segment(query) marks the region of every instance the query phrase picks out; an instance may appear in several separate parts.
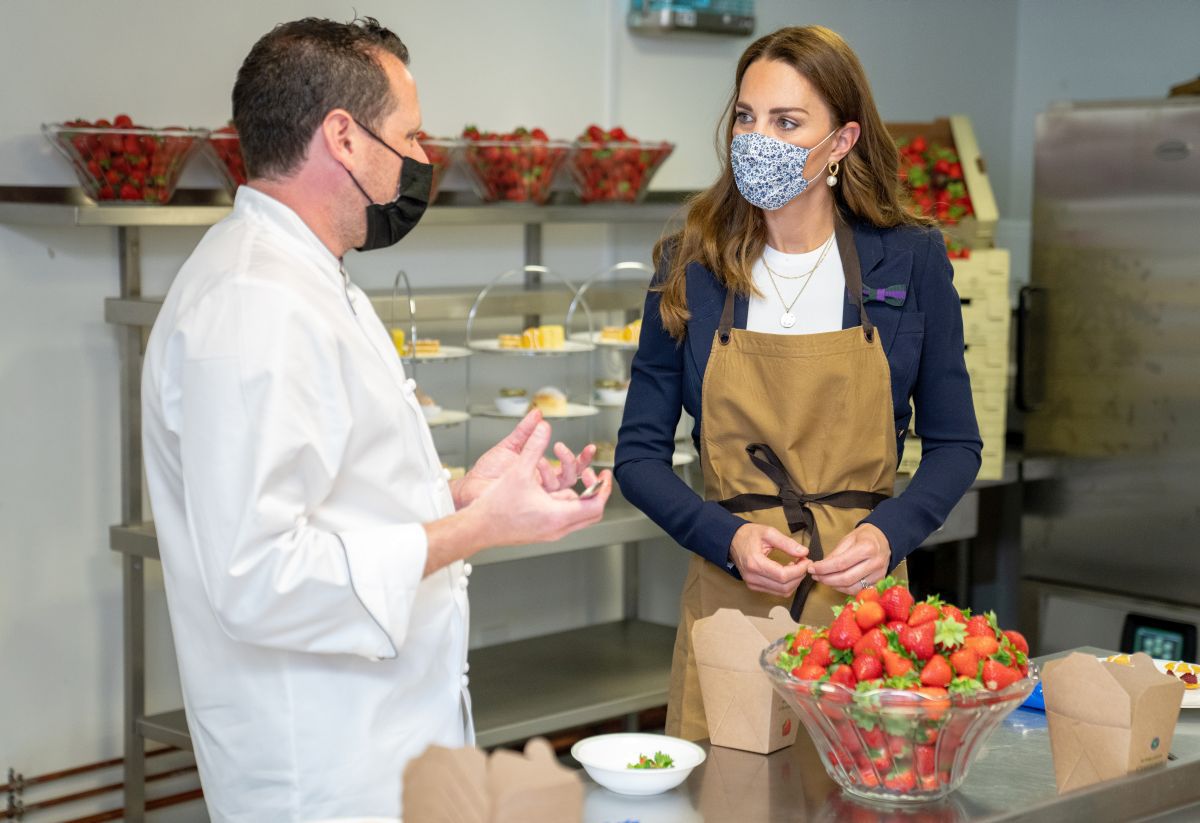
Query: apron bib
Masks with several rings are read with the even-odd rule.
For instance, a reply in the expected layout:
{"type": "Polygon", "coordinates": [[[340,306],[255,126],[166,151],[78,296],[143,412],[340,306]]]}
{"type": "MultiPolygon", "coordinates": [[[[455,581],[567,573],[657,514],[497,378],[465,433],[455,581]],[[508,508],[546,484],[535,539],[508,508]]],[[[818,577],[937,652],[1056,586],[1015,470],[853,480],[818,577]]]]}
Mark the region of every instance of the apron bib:
{"type": "MultiPolygon", "coordinates": [[[[809,547],[809,557],[815,561],[831,550],[882,500],[892,496],[897,462],[889,365],[880,340],[863,307],[860,268],[851,230],[840,219],[835,229],[848,290],[857,303],[862,326],[821,334],[779,335],[733,329],[734,295],[728,290],[721,322],[714,338],[702,385],[701,456],[706,496],[749,522],[770,525],[809,547]]],[[[826,625],[834,618],[830,608],[845,601],[846,595],[806,577],[791,599],[755,592],[720,568],[693,554],[681,597],[681,615],[673,655],[666,733],[695,741],[708,736],[691,639],[692,624],[722,608],[732,608],[753,616],[766,616],[775,605],[785,605],[802,624],[826,625]]],[[[903,561],[891,574],[907,579],[903,561]]],[[[786,563],[789,557],[778,552],[773,559],[786,563]]]]}

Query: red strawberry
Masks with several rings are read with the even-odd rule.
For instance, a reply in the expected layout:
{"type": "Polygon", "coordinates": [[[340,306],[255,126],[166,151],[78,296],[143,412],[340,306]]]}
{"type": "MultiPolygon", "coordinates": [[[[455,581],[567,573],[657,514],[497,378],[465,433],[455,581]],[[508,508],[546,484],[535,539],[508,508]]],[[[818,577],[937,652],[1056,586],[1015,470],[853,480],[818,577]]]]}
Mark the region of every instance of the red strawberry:
{"type": "Polygon", "coordinates": [[[879,626],[864,633],[863,637],[854,645],[853,650],[856,656],[870,655],[881,656],[882,652],[888,648],[888,641],[879,626]]]}
{"type": "Polygon", "coordinates": [[[871,601],[877,602],[880,598],[880,594],[878,590],[875,586],[868,586],[868,587],[859,591],[855,596],[855,600],[860,603],[871,601]]]}
{"type": "Polygon", "coordinates": [[[804,662],[814,664],[823,668],[829,665],[832,660],[832,652],[830,643],[828,639],[823,637],[819,637],[814,641],[804,662]]]}
{"type": "Polygon", "coordinates": [[[977,652],[981,658],[986,658],[997,652],[999,648],[999,642],[992,636],[980,636],[968,636],[964,642],[965,646],[970,648],[977,652]]]}
{"type": "Polygon", "coordinates": [[[982,680],[985,687],[992,691],[999,691],[1004,689],[1021,679],[1020,671],[1006,666],[995,660],[987,660],[983,662],[982,675],[982,680]]]}
{"type": "Polygon", "coordinates": [[[858,608],[855,613],[855,622],[864,632],[873,628],[883,623],[885,618],[884,610],[881,604],[876,601],[867,601],[859,604],[858,608]]]}
{"type": "Polygon", "coordinates": [[[980,657],[977,652],[968,646],[953,652],[950,656],[949,661],[958,675],[963,677],[974,678],[978,677],[980,657]]]}
{"type": "Polygon", "coordinates": [[[936,778],[935,748],[931,745],[922,745],[918,744],[915,748],[915,760],[916,770],[921,779],[932,776],[936,778]]]}
{"type": "Polygon", "coordinates": [[[830,682],[843,685],[850,689],[854,689],[857,683],[854,672],[849,665],[841,664],[836,666],[830,676],[830,682]]]}
{"type": "Polygon", "coordinates": [[[968,636],[980,636],[995,637],[996,631],[986,615],[975,615],[967,621],[967,629],[966,631],[968,636]]]}
{"type": "Polygon", "coordinates": [[[812,629],[805,627],[801,627],[795,634],[790,648],[791,654],[796,654],[802,648],[811,648],[815,638],[815,634],[812,629]]]}
{"type": "Polygon", "coordinates": [[[907,626],[907,623],[903,621],[891,621],[886,624],[886,628],[898,634],[901,630],[907,626]]]}
{"type": "Polygon", "coordinates": [[[950,619],[961,624],[966,625],[968,621],[962,611],[955,606],[948,604],[943,604],[941,608],[942,617],[950,619]]]}
{"type": "Polygon", "coordinates": [[[853,673],[858,681],[862,681],[873,680],[882,676],[883,672],[883,665],[878,656],[872,655],[856,656],[852,663],[853,673]]]}
{"type": "Polygon", "coordinates": [[[939,618],[939,611],[938,606],[932,603],[923,601],[914,605],[907,622],[909,626],[919,626],[923,624],[933,622],[939,618]]]}
{"type": "Polygon", "coordinates": [[[826,674],[826,668],[811,662],[805,662],[800,667],[792,669],[792,675],[801,680],[818,680],[826,674]]]}
{"type": "Polygon", "coordinates": [[[862,632],[855,620],[853,612],[848,609],[844,609],[829,627],[829,643],[838,650],[851,649],[862,636],[862,632]]]}
{"type": "Polygon", "coordinates": [[[922,685],[928,686],[947,687],[953,678],[954,673],[948,661],[942,655],[934,654],[928,661],[920,673],[920,678],[922,685]]]}
{"type": "Polygon", "coordinates": [[[884,608],[888,621],[898,621],[907,622],[914,600],[911,594],[904,585],[896,585],[889,588],[882,593],[879,601],[884,608]]]}
{"type": "Polygon", "coordinates": [[[886,777],[884,781],[885,787],[894,791],[905,792],[912,791],[916,785],[916,777],[911,767],[897,771],[890,772],[886,777]]]}
{"type": "Polygon", "coordinates": [[[883,660],[886,673],[890,677],[899,677],[914,669],[914,665],[912,661],[906,657],[893,651],[888,650],[883,652],[883,660]]]}
{"type": "Polygon", "coordinates": [[[1012,642],[1015,648],[1027,656],[1029,652],[1029,646],[1025,637],[1020,633],[1014,630],[1009,630],[1002,633],[1012,642]]]}
{"type": "Polygon", "coordinates": [[[870,729],[862,729],[862,739],[869,749],[873,751],[880,751],[886,749],[886,739],[882,727],[877,725],[870,729]]]}
{"type": "Polygon", "coordinates": [[[899,641],[902,647],[919,660],[923,661],[931,658],[934,653],[934,624],[923,624],[915,627],[905,627],[899,634],[899,641]]]}

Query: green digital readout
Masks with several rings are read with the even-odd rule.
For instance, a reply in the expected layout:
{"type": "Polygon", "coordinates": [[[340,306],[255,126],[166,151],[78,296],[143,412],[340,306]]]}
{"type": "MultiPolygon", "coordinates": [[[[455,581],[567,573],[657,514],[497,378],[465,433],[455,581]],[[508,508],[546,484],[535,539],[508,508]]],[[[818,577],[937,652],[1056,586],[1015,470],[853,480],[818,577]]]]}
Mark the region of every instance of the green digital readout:
{"type": "Polygon", "coordinates": [[[1184,636],[1181,632],[1146,626],[1139,626],[1135,628],[1131,652],[1143,652],[1154,658],[1169,660],[1177,660],[1183,657],[1184,636]]]}

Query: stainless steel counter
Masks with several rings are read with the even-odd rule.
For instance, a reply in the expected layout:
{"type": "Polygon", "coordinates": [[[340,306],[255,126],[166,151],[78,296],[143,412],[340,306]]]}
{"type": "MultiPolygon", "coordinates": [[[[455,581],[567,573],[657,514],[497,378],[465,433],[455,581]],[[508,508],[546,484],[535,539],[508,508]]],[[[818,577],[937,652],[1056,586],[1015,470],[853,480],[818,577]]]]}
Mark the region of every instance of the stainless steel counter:
{"type": "MultiPolygon", "coordinates": [[[[943,802],[911,806],[881,805],[851,799],[829,778],[809,737],[802,733],[793,747],[765,756],[703,744],[709,758],[676,790],[650,798],[627,798],[612,793],[587,780],[584,823],[729,821],[739,823],[765,823],[769,821],[839,821],[959,823],[989,821],[1132,821],[1162,815],[1161,820],[1200,820],[1200,709],[1182,709],[1172,745],[1173,760],[1168,764],[1061,796],[1057,794],[1045,715],[1038,711],[1017,708],[989,738],[961,788],[943,802]]],[[[1085,648],[1080,650],[1104,655],[1104,650],[1085,648]]]]}

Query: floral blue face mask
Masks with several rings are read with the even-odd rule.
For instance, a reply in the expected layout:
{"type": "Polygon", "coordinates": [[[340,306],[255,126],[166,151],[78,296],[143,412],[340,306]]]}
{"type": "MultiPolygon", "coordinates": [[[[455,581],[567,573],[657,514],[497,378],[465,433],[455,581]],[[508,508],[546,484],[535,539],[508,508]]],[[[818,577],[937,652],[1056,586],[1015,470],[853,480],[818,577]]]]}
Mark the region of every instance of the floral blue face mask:
{"type": "Polygon", "coordinates": [[[800,147],[756,132],[737,134],[731,142],[731,164],[737,188],[747,201],[763,210],[775,210],[782,207],[807,189],[809,181],[803,176],[808,155],[836,133],[836,129],[811,148],[800,147]]]}

